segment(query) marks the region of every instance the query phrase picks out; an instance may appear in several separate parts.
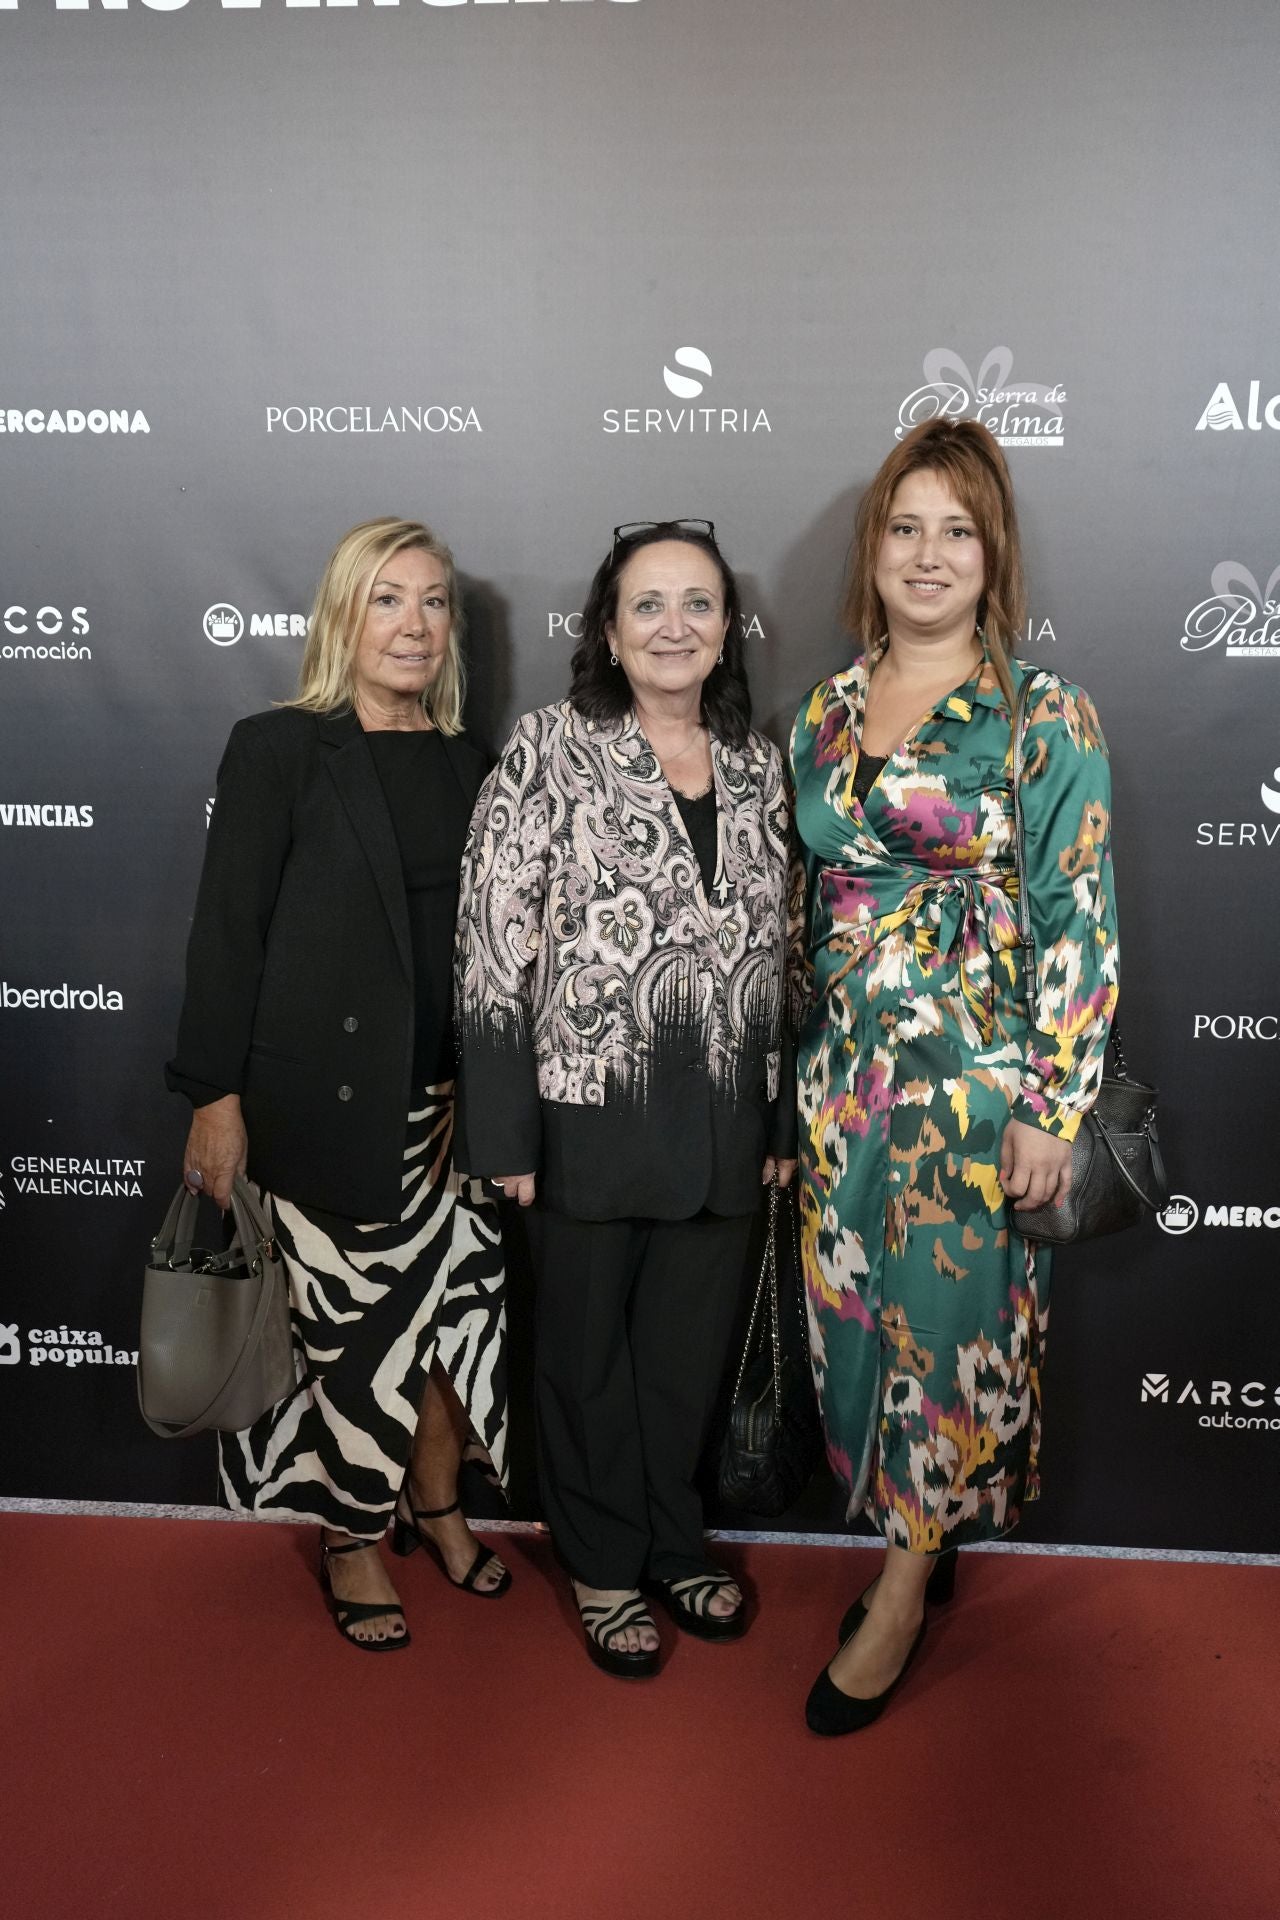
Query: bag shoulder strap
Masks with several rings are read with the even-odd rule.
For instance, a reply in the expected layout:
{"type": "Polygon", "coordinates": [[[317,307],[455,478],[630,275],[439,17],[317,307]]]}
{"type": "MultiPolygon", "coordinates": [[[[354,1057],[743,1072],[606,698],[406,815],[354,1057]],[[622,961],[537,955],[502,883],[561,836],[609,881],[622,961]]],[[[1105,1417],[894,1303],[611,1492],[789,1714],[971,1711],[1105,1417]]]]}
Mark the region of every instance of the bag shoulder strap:
{"type": "Polygon", "coordinates": [[[1029,1011],[1034,1019],[1036,1008],[1037,960],[1027,875],[1025,835],[1025,813],[1022,789],[1028,705],[1035,673],[1028,673],[1022,680],[1017,690],[1012,726],[1011,769],[1014,824],[1014,855],[1017,880],[1019,933],[1025,988],[1029,1011]]]}
{"type": "Polygon", "coordinates": [[[1154,1198],[1143,1190],[1126,1165],[1109,1128],[1095,1108],[1093,1115],[1097,1134],[1103,1141],[1117,1171],[1136,1198],[1149,1210],[1159,1212],[1169,1201],[1168,1183],[1158,1140],[1153,1112],[1148,1115],[1144,1131],[1148,1140],[1151,1170],[1156,1190],[1154,1198]]]}
{"type": "MultiPolygon", "coordinates": [[[[1011,771],[1014,824],[1014,855],[1018,892],[1018,922],[1025,991],[1029,1014],[1033,1021],[1038,1017],[1038,962],[1027,873],[1025,815],[1023,793],[1025,741],[1033,684],[1053,677],[1042,670],[1034,669],[1024,676],[1017,690],[1012,726],[1011,771]]],[[[1110,1040],[1121,1077],[1127,1078],[1118,1022],[1112,1021],[1110,1040]]]]}

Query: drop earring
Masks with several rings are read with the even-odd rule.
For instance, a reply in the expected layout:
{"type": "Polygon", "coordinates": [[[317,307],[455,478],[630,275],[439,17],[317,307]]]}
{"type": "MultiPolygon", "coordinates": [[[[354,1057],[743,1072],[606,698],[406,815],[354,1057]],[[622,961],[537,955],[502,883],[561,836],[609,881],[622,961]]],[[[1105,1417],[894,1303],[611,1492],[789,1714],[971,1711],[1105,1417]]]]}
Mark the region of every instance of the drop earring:
{"type": "Polygon", "coordinates": [[[618,656],[612,650],[609,656],[611,666],[615,668],[619,665],[618,656]]]}

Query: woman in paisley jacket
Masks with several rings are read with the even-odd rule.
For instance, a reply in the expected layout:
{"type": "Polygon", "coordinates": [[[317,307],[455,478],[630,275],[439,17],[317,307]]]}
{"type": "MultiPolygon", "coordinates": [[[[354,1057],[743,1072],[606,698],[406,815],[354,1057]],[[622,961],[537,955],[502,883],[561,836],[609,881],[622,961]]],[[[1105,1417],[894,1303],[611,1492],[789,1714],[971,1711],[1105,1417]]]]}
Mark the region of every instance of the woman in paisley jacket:
{"type": "Polygon", "coordinates": [[[888,1543],[881,1574],[843,1618],[840,1651],[811,1689],[806,1718],[817,1733],[847,1733],[874,1720],[921,1644],[926,1601],[949,1597],[959,1544],[1005,1535],[1038,1490],[1041,1368],[1049,1305],[1049,1251],[1018,1235],[1017,1211],[1062,1199],[1069,1181],[1070,1143],[1096,1095],[1117,992],[1118,960],[1109,842],[1110,792],[1107,752],[1094,707],[1081,688],[1011,657],[1025,614],[1017,527],[1009,475],[996,441],[977,423],[933,420],[910,434],[885,462],[860,507],[846,621],[865,651],[804,701],[791,738],[802,861],[792,899],[798,1032],[802,1237],[812,1353],[832,1466],[850,1489],[849,1517],[864,1509],[888,1543]],[[1039,960],[1033,1008],[1023,996],[1017,926],[1011,783],[1011,714],[1018,686],[1032,677],[1023,771],[1028,886],[1039,960]]]}
{"type": "Polygon", "coordinates": [[[527,1207],[537,1283],[536,1403],[543,1504],[559,1554],[572,1577],[590,1656],[606,1671],[632,1677],[656,1672],[659,1637],[638,1590],[643,1582],[683,1630],[721,1640],[745,1629],[743,1597],[728,1573],[708,1562],[694,1474],[725,1361],[761,1179],[790,1179],[794,1101],[779,1097],[789,816],[778,750],[751,729],[738,588],[706,521],[623,526],[591,586],[568,699],[523,716],[480,794],[464,861],[456,959],[456,1002],[461,1058],[455,1160],[527,1207]]]}

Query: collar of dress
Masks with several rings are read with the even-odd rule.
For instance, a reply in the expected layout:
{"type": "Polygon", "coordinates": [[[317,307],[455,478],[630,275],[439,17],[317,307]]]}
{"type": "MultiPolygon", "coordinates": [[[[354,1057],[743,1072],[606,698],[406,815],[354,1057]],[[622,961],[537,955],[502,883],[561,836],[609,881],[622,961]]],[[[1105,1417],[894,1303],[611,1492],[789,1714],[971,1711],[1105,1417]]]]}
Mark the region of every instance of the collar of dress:
{"type": "MultiPolygon", "coordinates": [[[[975,707],[980,706],[996,710],[1005,708],[1006,704],[991,658],[989,643],[982,635],[983,657],[968,680],[940,698],[922,718],[920,726],[930,719],[941,718],[967,723],[972,719],[975,707]]],[[[869,675],[888,647],[888,636],[882,636],[846,669],[833,677],[832,686],[848,706],[860,739],[869,675]]],[[[1011,660],[1010,665],[1016,686],[1026,670],[1017,660],[1011,660]]]]}

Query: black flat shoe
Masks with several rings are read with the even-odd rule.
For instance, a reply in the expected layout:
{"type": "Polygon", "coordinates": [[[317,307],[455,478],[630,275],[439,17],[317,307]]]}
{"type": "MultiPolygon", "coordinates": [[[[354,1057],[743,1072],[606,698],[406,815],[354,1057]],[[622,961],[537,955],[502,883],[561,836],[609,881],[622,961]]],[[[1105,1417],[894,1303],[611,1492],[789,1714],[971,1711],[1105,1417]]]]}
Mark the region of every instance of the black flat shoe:
{"type": "Polygon", "coordinates": [[[806,1703],[805,1715],[808,1728],[816,1734],[829,1737],[839,1736],[862,1730],[879,1718],[894,1693],[902,1683],[925,1638],[926,1624],[923,1619],[902,1667],[893,1682],[878,1695],[870,1698],[859,1698],[844,1694],[830,1677],[829,1669],[824,1669],[813,1684],[806,1703]]]}
{"type": "Polygon", "coordinates": [[[438,1564],[452,1586],[485,1600],[501,1598],[511,1587],[511,1572],[504,1567],[500,1581],[491,1588],[479,1588],[476,1582],[490,1561],[497,1561],[498,1556],[480,1544],[466,1574],[459,1580],[452,1578],[438,1543],[421,1529],[418,1522],[445,1517],[459,1510],[460,1504],[457,1500],[442,1510],[417,1510],[412,1508],[410,1495],[402,1488],[402,1496],[409,1505],[409,1518],[405,1517],[397,1503],[392,1536],[392,1552],[404,1558],[419,1546],[438,1564]]]}
{"type": "Polygon", "coordinates": [[[327,1563],[333,1557],[365,1550],[371,1543],[357,1541],[332,1547],[321,1536],[320,1578],[329,1608],[339,1631],[347,1642],[363,1651],[374,1653],[400,1649],[409,1645],[411,1638],[406,1625],[404,1633],[379,1640],[361,1638],[351,1631],[352,1626],[376,1618],[397,1616],[404,1622],[403,1609],[394,1603],[361,1602],[339,1598],[333,1591],[327,1563]]]}
{"type": "MultiPolygon", "coordinates": [[[[925,1591],[926,1602],[931,1605],[944,1605],[954,1597],[956,1574],[956,1565],[959,1549],[952,1549],[939,1556],[926,1584],[925,1591]]],[[[841,1646],[860,1628],[866,1617],[865,1595],[876,1582],[872,1582],[847,1610],[838,1627],[838,1641],[841,1646]]]]}
{"type": "Polygon", "coordinates": [[[717,1569],[711,1573],[667,1581],[660,1580],[646,1583],[645,1591],[657,1599],[681,1630],[708,1641],[727,1641],[742,1637],[747,1627],[745,1597],[731,1615],[715,1615],[710,1612],[710,1601],[725,1588],[737,1584],[728,1572],[717,1569]]]}
{"type": "Polygon", "coordinates": [[[610,1647],[607,1643],[612,1636],[629,1627],[653,1627],[654,1623],[637,1591],[615,1604],[584,1602],[574,1592],[583,1628],[587,1650],[593,1662],[603,1671],[616,1677],[632,1679],[652,1676],[658,1671],[659,1649],[631,1652],[610,1647]]]}

